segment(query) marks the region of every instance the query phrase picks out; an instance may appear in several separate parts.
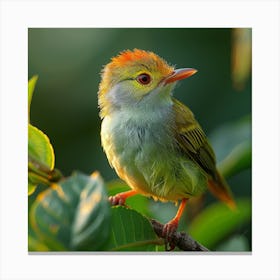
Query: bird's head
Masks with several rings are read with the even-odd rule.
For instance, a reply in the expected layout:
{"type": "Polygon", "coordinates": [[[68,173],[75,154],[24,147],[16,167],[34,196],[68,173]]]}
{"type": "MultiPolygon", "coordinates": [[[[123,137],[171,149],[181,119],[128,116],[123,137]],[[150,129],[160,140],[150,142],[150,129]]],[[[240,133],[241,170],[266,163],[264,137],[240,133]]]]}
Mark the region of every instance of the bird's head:
{"type": "Polygon", "coordinates": [[[154,53],[152,52],[136,49],[132,51],[128,50],[120,53],[118,56],[112,58],[110,63],[105,66],[102,72],[102,79],[99,86],[98,98],[101,111],[101,116],[104,117],[112,108],[117,109],[126,107],[129,108],[133,108],[136,104],[138,107],[142,103],[153,103],[158,104],[170,97],[171,91],[176,81],[186,78],[197,72],[197,70],[190,68],[176,69],[170,65],[164,60],[154,53]]]}

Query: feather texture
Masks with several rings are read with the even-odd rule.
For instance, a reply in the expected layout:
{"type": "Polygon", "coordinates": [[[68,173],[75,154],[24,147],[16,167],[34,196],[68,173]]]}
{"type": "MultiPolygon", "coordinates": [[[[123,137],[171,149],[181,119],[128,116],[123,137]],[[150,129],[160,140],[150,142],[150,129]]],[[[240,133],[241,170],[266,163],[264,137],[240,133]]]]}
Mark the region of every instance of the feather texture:
{"type": "Polygon", "coordinates": [[[189,68],[175,69],[164,60],[151,52],[136,49],[132,51],[127,50],[114,57],[104,68],[102,72],[102,80],[99,86],[98,99],[102,121],[101,132],[102,145],[107,156],[110,164],[116,171],[120,178],[127,182],[130,187],[139,193],[154,197],[155,199],[175,201],[202,194],[208,187],[216,196],[230,205],[234,205],[231,193],[225,181],[216,169],[216,161],[214,153],[203,131],[190,109],[171,96],[177,80],[186,78],[195,73],[195,69],[189,68]],[[143,84],[137,79],[144,74],[150,77],[150,82],[143,84]]]}
{"type": "Polygon", "coordinates": [[[208,175],[208,187],[211,192],[218,198],[228,204],[231,208],[235,208],[235,204],[229,187],[223,178],[219,173],[216,167],[216,160],[215,155],[202,129],[198,123],[195,119],[193,114],[188,107],[183,104],[174,98],[173,99],[173,106],[175,114],[175,129],[174,131],[176,140],[180,150],[184,154],[189,158],[190,158],[208,175]]]}

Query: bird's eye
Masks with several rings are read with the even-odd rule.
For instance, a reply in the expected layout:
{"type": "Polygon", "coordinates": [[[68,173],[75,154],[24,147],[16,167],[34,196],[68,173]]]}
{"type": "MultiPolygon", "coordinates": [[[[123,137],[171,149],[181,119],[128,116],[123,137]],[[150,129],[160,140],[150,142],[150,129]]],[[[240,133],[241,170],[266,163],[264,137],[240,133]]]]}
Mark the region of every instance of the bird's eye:
{"type": "Polygon", "coordinates": [[[144,74],[140,74],[137,78],[137,81],[141,84],[145,85],[149,84],[151,80],[151,76],[149,74],[143,73],[144,74]]]}

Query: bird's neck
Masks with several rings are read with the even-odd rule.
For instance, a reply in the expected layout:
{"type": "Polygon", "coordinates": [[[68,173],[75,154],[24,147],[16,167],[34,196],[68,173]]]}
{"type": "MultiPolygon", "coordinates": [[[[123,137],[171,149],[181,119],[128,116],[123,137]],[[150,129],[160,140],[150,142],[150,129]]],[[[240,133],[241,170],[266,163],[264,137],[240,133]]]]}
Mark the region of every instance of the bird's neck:
{"type": "Polygon", "coordinates": [[[152,114],[156,116],[168,114],[172,107],[173,101],[170,92],[170,88],[167,88],[160,91],[156,90],[140,98],[136,99],[132,93],[128,92],[120,92],[118,88],[112,88],[108,93],[104,95],[99,97],[100,116],[103,118],[108,115],[113,116],[111,115],[122,114],[130,116],[133,118],[147,119],[145,118],[151,119],[152,114]]]}

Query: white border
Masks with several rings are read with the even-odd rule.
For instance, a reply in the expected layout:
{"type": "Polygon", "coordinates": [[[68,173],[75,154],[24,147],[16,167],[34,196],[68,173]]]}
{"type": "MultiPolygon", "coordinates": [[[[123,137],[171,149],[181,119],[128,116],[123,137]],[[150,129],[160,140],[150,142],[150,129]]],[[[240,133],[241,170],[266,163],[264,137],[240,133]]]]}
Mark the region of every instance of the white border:
{"type": "Polygon", "coordinates": [[[279,264],[279,220],[279,86],[279,1],[145,1],[22,1],[1,1],[1,59],[1,112],[1,200],[0,273],[1,279],[168,279],[280,279],[279,264]],[[27,27],[160,27],[253,27],[253,255],[160,255],[39,255],[27,255],[27,196],[26,191],[27,141],[27,100],[26,96],[27,82],[27,27]]]}

